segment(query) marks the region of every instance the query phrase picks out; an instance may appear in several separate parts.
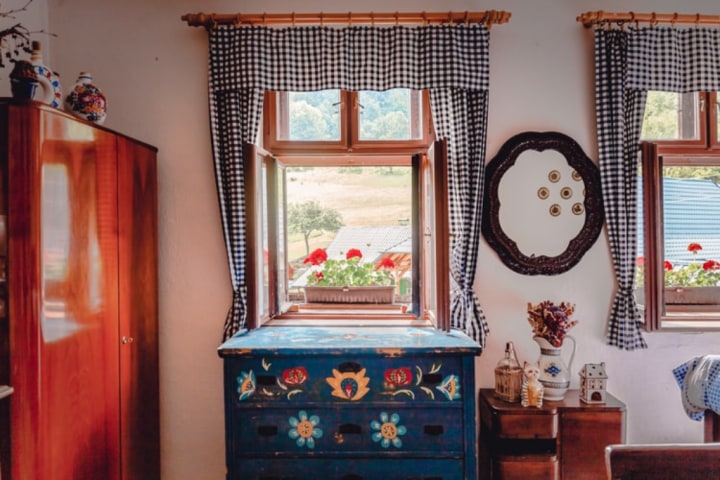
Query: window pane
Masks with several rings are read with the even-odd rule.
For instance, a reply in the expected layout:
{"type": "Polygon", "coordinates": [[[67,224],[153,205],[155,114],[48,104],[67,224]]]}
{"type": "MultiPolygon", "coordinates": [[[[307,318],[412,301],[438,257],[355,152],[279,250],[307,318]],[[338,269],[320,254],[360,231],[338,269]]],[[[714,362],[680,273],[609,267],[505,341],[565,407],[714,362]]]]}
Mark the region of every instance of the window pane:
{"type": "Polygon", "coordinates": [[[422,104],[420,92],[407,89],[393,89],[385,91],[358,91],[359,113],[359,139],[366,141],[395,140],[416,140],[422,138],[422,104]]]}
{"type": "Polygon", "coordinates": [[[333,167],[287,167],[287,256],[292,274],[289,283],[288,300],[298,302],[304,301],[303,287],[308,284],[310,275],[314,274],[313,266],[303,261],[316,249],[325,249],[328,258],[340,259],[345,257],[350,249],[358,249],[362,254],[362,262],[371,262],[376,266],[383,261],[391,260],[394,265],[392,271],[395,287],[394,303],[412,303],[412,263],[412,168],[408,166],[333,167]]]}
{"type": "Polygon", "coordinates": [[[692,140],[700,138],[699,125],[698,93],[683,94],[668,92],[650,91],[647,97],[641,136],[642,140],[692,140]]]}
{"type": "MultiPolygon", "coordinates": [[[[665,286],[684,287],[703,287],[720,285],[720,269],[714,268],[714,262],[720,262],[720,190],[718,186],[720,178],[720,166],[674,166],[666,164],[663,169],[663,226],[664,234],[665,286]]],[[[666,303],[677,303],[672,299],[666,298],[666,303]]]]}
{"type": "Polygon", "coordinates": [[[278,139],[294,141],[339,141],[341,137],[340,110],[340,90],[325,90],[310,92],[284,92],[278,93],[278,139]]]}

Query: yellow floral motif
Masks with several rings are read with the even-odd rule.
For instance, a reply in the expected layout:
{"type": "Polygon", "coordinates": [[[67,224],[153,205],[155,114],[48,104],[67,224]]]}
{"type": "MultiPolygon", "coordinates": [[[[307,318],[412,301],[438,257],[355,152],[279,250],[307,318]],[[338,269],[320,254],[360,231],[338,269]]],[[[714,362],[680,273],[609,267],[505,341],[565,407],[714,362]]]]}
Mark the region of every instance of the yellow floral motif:
{"type": "Polygon", "coordinates": [[[365,376],[366,369],[363,369],[358,372],[345,372],[341,373],[337,369],[333,369],[333,377],[326,377],[327,383],[333,388],[332,395],[346,400],[356,401],[365,396],[369,391],[368,384],[370,379],[365,376]]]}

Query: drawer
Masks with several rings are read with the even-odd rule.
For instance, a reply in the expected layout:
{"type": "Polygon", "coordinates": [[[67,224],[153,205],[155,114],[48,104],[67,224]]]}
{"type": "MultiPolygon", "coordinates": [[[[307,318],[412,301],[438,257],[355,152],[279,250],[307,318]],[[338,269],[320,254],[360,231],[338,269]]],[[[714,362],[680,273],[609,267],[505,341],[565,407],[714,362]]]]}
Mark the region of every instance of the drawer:
{"type": "Polygon", "coordinates": [[[361,459],[310,459],[301,461],[297,459],[259,459],[244,459],[238,465],[234,475],[228,476],[228,480],[305,480],[309,479],[328,480],[376,480],[380,479],[397,480],[463,480],[474,476],[464,474],[463,461],[456,460],[404,459],[382,460],[365,458],[361,459]]]}
{"type": "Polygon", "coordinates": [[[460,383],[463,376],[462,358],[451,356],[379,357],[371,356],[347,357],[231,357],[224,358],[227,403],[233,405],[256,403],[286,403],[314,401],[347,403],[377,401],[411,403],[430,402],[460,402],[464,394],[474,395],[472,391],[460,383]]]}
{"type": "Polygon", "coordinates": [[[499,456],[493,459],[493,480],[525,480],[532,479],[555,480],[559,480],[559,463],[556,455],[551,455],[545,456],[541,455],[519,455],[515,456],[499,456]]]}
{"type": "Polygon", "coordinates": [[[462,456],[465,447],[464,443],[462,409],[454,408],[440,410],[431,408],[382,408],[369,406],[364,408],[321,408],[308,405],[295,409],[281,408],[235,409],[231,418],[233,422],[232,441],[243,455],[269,453],[277,455],[318,455],[330,452],[351,452],[355,455],[390,455],[401,456],[411,453],[429,457],[438,456],[462,456]]]}
{"type": "Polygon", "coordinates": [[[513,414],[504,413],[492,415],[492,430],[498,438],[517,439],[546,439],[557,438],[558,434],[558,414],[513,414]]]}

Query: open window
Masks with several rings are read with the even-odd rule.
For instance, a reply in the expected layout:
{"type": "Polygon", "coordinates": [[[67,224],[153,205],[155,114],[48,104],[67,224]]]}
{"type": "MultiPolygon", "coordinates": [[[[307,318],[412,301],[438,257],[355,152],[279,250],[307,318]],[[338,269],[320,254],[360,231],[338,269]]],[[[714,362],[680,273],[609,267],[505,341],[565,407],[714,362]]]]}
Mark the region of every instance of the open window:
{"type": "Polygon", "coordinates": [[[643,134],[641,169],[638,176],[640,184],[638,203],[638,256],[636,270],[636,299],[640,308],[645,312],[646,325],[649,330],[668,328],[705,329],[720,326],[720,146],[718,142],[718,112],[715,93],[680,94],[661,92],[649,92],[643,134]]]}
{"type": "MultiPolygon", "coordinates": [[[[442,326],[449,324],[449,260],[445,145],[434,146],[428,139],[428,131],[394,139],[364,139],[355,135],[362,129],[362,115],[348,116],[341,130],[349,132],[350,143],[343,139],[299,140],[293,137],[294,107],[281,116],[274,102],[297,101],[303,96],[275,92],[266,103],[265,139],[270,138],[266,128],[285,116],[268,143],[283,153],[248,144],[245,157],[248,246],[248,282],[248,327],[253,328],[263,323],[282,324],[306,323],[394,325],[401,324],[442,326]],[[336,280],[334,294],[326,287],[319,298],[310,293],[318,286],[325,287],[329,276],[336,280]],[[369,296],[369,288],[356,289],[357,287],[385,286],[380,297],[369,296]],[[357,267],[362,273],[352,276],[342,275],[357,267]]],[[[389,112],[404,104],[404,118],[421,115],[414,123],[428,125],[428,109],[418,106],[425,95],[414,91],[415,100],[387,104],[389,112]]],[[[334,103],[335,96],[322,92],[326,102],[334,103]]],[[[364,100],[363,91],[348,97],[364,100]]]]}

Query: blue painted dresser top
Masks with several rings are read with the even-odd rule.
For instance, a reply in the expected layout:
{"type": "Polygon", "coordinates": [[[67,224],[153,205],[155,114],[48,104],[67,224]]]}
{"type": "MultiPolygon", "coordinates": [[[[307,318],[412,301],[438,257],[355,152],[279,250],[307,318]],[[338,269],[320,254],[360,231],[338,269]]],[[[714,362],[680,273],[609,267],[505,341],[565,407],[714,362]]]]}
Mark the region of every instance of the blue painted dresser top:
{"type": "Polygon", "coordinates": [[[275,327],[267,326],[248,331],[243,330],[223,343],[218,350],[220,357],[231,356],[260,355],[277,356],[302,354],[342,355],[352,354],[359,355],[368,354],[393,356],[397,354],[466,354],[480,355],[480,348],[478,344],[461,332],[454,330],[448,332],[426,327],[345,327],[291,326],[275,327]]]}

